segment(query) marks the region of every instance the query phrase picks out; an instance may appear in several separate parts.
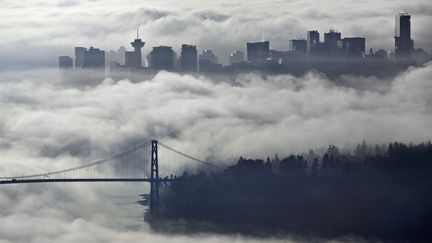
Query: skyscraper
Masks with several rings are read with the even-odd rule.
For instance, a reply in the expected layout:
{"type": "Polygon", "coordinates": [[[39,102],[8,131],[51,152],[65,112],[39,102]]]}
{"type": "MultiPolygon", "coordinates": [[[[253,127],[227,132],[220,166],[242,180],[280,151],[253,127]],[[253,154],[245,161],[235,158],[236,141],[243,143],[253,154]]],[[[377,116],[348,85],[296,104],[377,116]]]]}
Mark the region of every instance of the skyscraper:
{"type": "Polygon", "coordinates": [[[356,57],[363,57],[365,54],[365,38],[359,37],[350,37],[348,38],[344,38],[342,41],[342,48],[345,53],[347,56],[356,57]]]}
{"type": "Polygon", "coordinates": [[[251,64],[258,65],[258,66],[264,64],[269,56],[270,51],[269,48],[269,41],[265,41],[263,42],[247,43],[247,59],[251,64]]]}
{"type": "Polygon", "coordinates": [[[125,64],[127,67],[136,68],[141,68],[142,64],[142,58],[141,49],[145,44],[139,37],[139,33],[137,29],[137,37],[131,44],[134,49],[134,51],[130,52],[125,52],[125,64]]]}
{"type": "Polygon", "coordinates": [[[89,49],[84,51],[84,61],[82,67],[87,68],[105,68],[105,51],[98,49],[99,48],[90,47],[89,49]]]}
{"type": "Polygon", "coordinates": [[[218,57],[211,51],[213,50],[203,50],[201,54],[199,56],[199,72],[215,72],[220,71],[220,70],[222,66],[221,64],[218,64],[218,57]]]}
{"type": "Polygon", "coordinates": [[[342,40],[341,39],[341,33],[334,30],[330,30],[328,33],[324,33],[324,43],[328,52],[334,54],[335,52],[338,48],[338,41],[342,40]]]}
{"type": "Polygon", "coordinates": [[[407,13],[400,13],[396,15],[395,38],[395,53],[397,57],[406,57],[410,56],[414,47],[414,44],[412,39],[411,38],[411,21],[410,23],[411,16],[407,13]]]}
{"type": "Polygon", "coordinates": [[[125,59],[126,51],[127,51],[125,47],[123,46],[121,46],[117,51],[117,59],[118,57],[117,62],[121,65],[125,65],[125,59]]]}
{"type": "Polygon", "coordinates": [[[229,61],[230,65],[237,63],[245,62],[244,61],[244,53],[242,51],[236,50],[238,51],[235,51],[231,53],[230,52],[229,61]]]}
{"type": "Polygon", "coordinates": [[[208,61],[208,63],[212,64],[216,64],[218,62],[218,58],[217,57],[212,51],[213,50],[203,50],[201,54],[199,56],[199,60],[202,61],[208,61]]]}
{"type": "Polygon", "coordinates": [[[105,68],[105,51],[101,50],[97,48],[91,47],[89,49],[82,47],[75,47],[75,68],[105,68]]]}
{"type": "Polygon", "coordinates": [[[293,39],[295,40],[290,40],[289,44],[290,46],[290,50],[294,53],[302,55],[306,54],[307,48],[307,41],[303,39],[293,39]]]}
{"type": "Polygon", "coordinates": [[[308,53],[312,53],[315,52],[316,49],[320,42],[320,35],[318,31],[314,30],[312,31],[308,31],[307,34],[307,51],[308,53]]]}
{"type": "Polygon", "coordinates": [[[174,65],[174,61],[175,55],[173,50],[172,47],[166,46],[160,46],[156,47],[153,47],[153,48],[150,54],[150,67],[157,70],[174,70],[175,66],[174,65]]]}
{"type": "Polygon", "coordinates": [[[71,57],[67,56],[60,56],[58,62],[59,68],[72,68],[73,66],[73,59],[71,57]]]}
{"type": "Polygon", "coordinates": [[[82,47],[75,47],[75,68],[82,68],[84,64],[84,59],[85,53],[87,50],[86,48],[82,47]]]}
{"type": "Polygon", "coordinates": [[[196,46],[192,45],[183,44],[182,47],[180,59],[180,67],[181,71],[188,72],[197,72],[198,70],[198,56],[196,46]]]}

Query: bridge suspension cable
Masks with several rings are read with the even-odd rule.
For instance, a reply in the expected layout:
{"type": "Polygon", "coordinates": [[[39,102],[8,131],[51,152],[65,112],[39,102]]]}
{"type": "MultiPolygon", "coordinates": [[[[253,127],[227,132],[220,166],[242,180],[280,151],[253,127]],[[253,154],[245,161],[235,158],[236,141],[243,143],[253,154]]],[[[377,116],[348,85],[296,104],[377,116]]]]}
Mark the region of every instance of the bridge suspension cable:
{"type": "MultiPolygon", "coordinates": [[[[76,171],[83,170],[87,169],[91,167],[94,167],[109,163],[115,160],[123,158],[129,156],[134,153],[138,151],[142,150],[150,146],[151,142],[147,142],[129,149],[123,151],[117,154],[112,155],[96,161],[87,164],[66,169],[62,170],[54,171],[43,173],[27,175],[19,176],[0,177],[0,180],[9,179],[26,179],[45,178],[49,178],[53,176],[65,173],[70,173],[71,174],[76,171]]],[[[91,171],[86,171],[89,172],[91,171]]]]}
{"type": "Polygon", "coordinates": [[[167,145],[160,142],[159,141],[159,145],[160,145],[171,151],[181,155],[187,158],[202,164],[216,168],[221,169],[223,169],[223,167],[209,162],[198,159],[187,154],[179,151],[167,145]]]}
{"type": "MultiPolygon", "coordinates": [[[[17,182],[23,183],[27,182],[70,181],[147,181],[152,179],[150,167],[151,166],[152,142],[150,141],[113,155],[84,165],[73,167],[68,169],[28,175],[3,177],[0,178],[0,184],[12,183],[17,182]]],[[[168,178],[179,175],[181,172],[195,173],[205,168],[222,169],[222,167],[196,158],[192,156],[182,152],[162,143],[158,142],[160,146],[159,152],[159,166],[158,173],[160,178],[168,178]]]]}

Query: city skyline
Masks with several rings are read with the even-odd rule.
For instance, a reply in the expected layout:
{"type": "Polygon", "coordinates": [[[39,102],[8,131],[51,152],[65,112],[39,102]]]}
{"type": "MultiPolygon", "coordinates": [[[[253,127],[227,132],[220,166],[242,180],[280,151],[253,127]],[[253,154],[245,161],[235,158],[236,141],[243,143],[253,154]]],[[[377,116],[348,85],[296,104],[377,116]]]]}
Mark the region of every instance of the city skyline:
{"type": "Polygon", "coordinates": [[[229,8],[222,7],[229,2],[221,1],[222,6],[210,3],[197,3],[191,0],[184,1],[180,8],[172,6],[167,2],[149,3],[145,1],[133,2],[126,6],[113,2],[108,4],[103,0],[95,2],[82,0],[83,1],[48,1],[37,7],[32,2],[20,3],[4,1],[2,10],[6,10],[10,7],[13,11],[7,11],[1,14],[11,22],[4,24],[4,31],[0,39],[1,44],[10,47],[0,51],[0,57],[10,57],[0,59],[1,67],[44,67],[55,66],[57,57],[61,55],[73,56],[72,46],[96,46],[105,50],[115,49],[121,46],[129,47],[129,42],[136,36],[136,29],[139,25],[142,37],[146,42],[146,47],[165,45],[174,46],[177,53],[180,49],[182,43],[188,43],[199,46],[200,49],[212,49],[223,64],[228,64],[228,53],[238,48],[238,43],[268,39],[274,49],[283,50],[288,48],[290,39],[304,37],[307,30],[318,29],[322,32],[334,28],[348,36],[364,36],[368,39],[367,44],[376,49],[392,49],[394,38],[394,15],[398,12],[408,12],[415,16],[412,33],[417,46],[422,46],[426,51],[431,52],[432,47],[429,41],[431,35],[427,28],[431,18],[427,11],[430,8],[425,0],[417,0],[408,4],[404,1],[365,2],[352,4],[348,2],[334,4],[330,1],[315,3],[289,1],[277,3],[278,9],[271,8],[275,4],[271,2],[259,3],[239,1],[229,8]],[[31,54],[24,56],[25,50],[31,50],[31,54]],[[25,15],[27,20],[16,18],[25,15]],[[56,28],[61,21],[62,28],[56,28]],[[32,25],[39,26],[36,30],[32,25]],[[47,11],[37,11],[41,8],[47,11]],[[80,18],[85,15],[85,20],[80,18]]]}
{"type": "MultiPolygon", "coordinates": [[[[367,54],[372,50],[375,51],[385,51],[391,54],[397,54],[397,45],[396,43],[399,37],[401,28],[400,23],[404,24],[408,29],[403,31],[402,35],[407,35],[410,42],[410,44],[401,44],[406,48],[414,50],[417,49],[423,49],[425,48],[415,46],[415,42],[411,38],[411,23],[410,25],[411,13],[401,12],[396,14],[394,39],[395,43],[393,49],[377,49],[369,45],[368,44],[366,36],[359,35],[355,36],[347,36],[337,30],[332,28],[327,31],[329,32],[321,32],[321,30],[315,29],[307,31],[305,36],[296,38],[287,38],[288,46],[284,49],[278,50],[276,51],[290,52],[301,52],[310,53],[310,43],[313,41],[317,41],[317,45],[321,43],[333,45],[332,49],[344,49],[349,48],[349,41],[356,48],[347,51],[355,55],[355,52],[362,51],[363,56],[367,54]],[[408,24],[398,21],[402,16],[407,16],[408,24]],[[309,40],[311,32],[315,32],[316,36],[313,40],[309,40]],[[335,35],[333,42],[330,38],[331,35],[335,35]],[[301,50],[295,47],[302,44],[301,50]],[[339,40],[344,41],[339,44],[336,42],[339,40]],[[341,45],[338,48],[337,45],[341,45]]],[[[222,57],[225,62],[215,62],[224,65],[231,65],[230,56],[234,53],[238,51],[243,53],[247,53],[248,48],[243,45],[239,45],[237,49],[234,49],[225,55],[217,56],[218,58],[222,57]]],[[[182,48],[184,45],[195,46],[198,52],[201,51],[212,50],[212,48],[200,49],[196,44],[190,43],[182,43],[180,48],[165,45],[161,45],[158,47],[166,46],[171,48],[175,54],[182,52],[182,48]]],[[[132,49],[127,46],[120,46],[117,48],[104,51],[114,53],[119,51],[123,55],[122,51],[132,49]]],[[[150,56],[153,49],[159,46],[155,46],[144,49],[143,53],[148,55],[141,55],[144,60],[150,56]]],[[[257,41],[252,40],[246,43],[250,43],[271,42],[268,40],[257,41]]],[[[134,42],[141,41],[139,34],[139,28],[137,28],[137,36],[134,42]]],[[[127,64],[128,57],[126,58],[122,65],[131,66],[127,64]]],[[[110,58],[107,58],[107,65],[109,65],[110,58]]],[[[269,50],[276,50],[270,46],[269,46],[269,50]]],[[[137,65],[140,67],[145,67],[145,62],[144,65],[137,65]]],[[[150,61],[151,60],[147,60],[147,66],[150,61]]],[[[405,39],[403,43],[408,42],[405,39]]],[[[143,43],[140,48],[144,47],[143,43]]],[[[128,53],[133,53],[133,51],[128,53]]]]}
{"type": "Polygon", "coordinates": [[[76,69],[91,68],[108,69],[108,76],[118,78],[133,78],[129,75],[124,76],[125,72],[152,72],[160,70],[196,73],[213,73],[228,74],[234,72],[247,72],[259,70],[269,73],[284,73],[301,74],[315,69],[332,76],[353,73],[368,75],[375,75],[380,73],[391,76],[397,70],[406,68],[411,65],[421,65],[431,60],[431,55],[419,47],[415,48],[415,42],[411,37],[411,15],[407,13],[397,13],[395,19],[394,50],[373,50],[373,48],[366,49],[367,38],[359,36],[346,36],[336,30],[332,29],[322,34],[316,29],[307,31],[306,38],[289,39],[289,51],[284,51],[272,49],[269,41],[253,42],[246,42],[246,53],[240,48],[228,54],[229,65],[224,65],[218,61],[220,59],[209,49],[205,49],[198,55],[198,49],[196,45],[182,44],[179,57],[173,46],[154,46],[144,58],[142,54],[142,49],[145,45],[140,36],[138,27],[136,37],[130,44],[135,51],[127,51],[126,47],[122,46],[116,51],[111,50],[107,52],[93,47],[88,48],[80,47],[75,47],[75,65],[71,56],[59,56],[59,68],[64,69],[72,68],[76,69]],[[377,70],[372,72],[371,68],[377,70]]]}
{"type": "Polygon", "coordinates": [[[181,0],[18,0],[1,0],[0,17],[0,204],[0,243],[72,243],[139,243],[143,242],[196,243],[376,242],[383,241],[430,242],[432,238],[429,228],[432,223],[432,34],[432,2],[428,0],[265,0],[181,0]]]}

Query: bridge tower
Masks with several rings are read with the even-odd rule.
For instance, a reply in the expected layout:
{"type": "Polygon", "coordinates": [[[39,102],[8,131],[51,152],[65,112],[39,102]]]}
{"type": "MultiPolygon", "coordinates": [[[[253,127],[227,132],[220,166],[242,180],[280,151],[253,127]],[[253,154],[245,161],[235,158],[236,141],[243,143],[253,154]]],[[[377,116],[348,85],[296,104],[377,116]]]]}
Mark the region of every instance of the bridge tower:
{"type": "Polygon", "coordinates": [[[154,216],[157,216],[159,211],[159,186],[158,155],[158,141],[156,140],[152,140],[151,143],[151,170],[150,191],[150,202],[149,206],[150,214],[154,216]]]}

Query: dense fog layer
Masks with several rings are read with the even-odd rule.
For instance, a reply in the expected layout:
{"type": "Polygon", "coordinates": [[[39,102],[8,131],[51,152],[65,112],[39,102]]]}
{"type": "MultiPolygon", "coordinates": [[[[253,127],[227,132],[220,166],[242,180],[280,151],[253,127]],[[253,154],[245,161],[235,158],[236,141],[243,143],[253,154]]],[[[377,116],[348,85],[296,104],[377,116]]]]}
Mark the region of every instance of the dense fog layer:
{"type": "Polygon", "coordinates": [[[54,158],[67,156],[82,158],[96,158],[156,138],[181,150],[203,158],[216,158],[223,161],[240,155],[255,156],[266,156],[268,152],[284,154],[299,152],[332,144],[344,146],[365,140],[370,143],[380,143],[397,140],[403,142],[415,142],[429,140],[432,134],[431,123],[432,64],[420,68],[410,69],[391,80],[384,81],[371,78],[346,76],[332,82],[319,74],[311,73],[299,78],[287,75],[262,77],[254,74],[241,76],[232,83],[172,73],[161,72],[152,79],[135,83],[125,80],[115,82],[107,78],[98,86],[77,87],[63,84],[48,71],[41,72],[32,79],[20,72],[20,81],[9,82],[5,80],[0,83],[1,105],[0,129],[2,150],[10,153],[16,149],[19,153],[54,158]]]}
{"type": "MultiPolygon", "coordinates": [[[[0,175],[9,176],[67,168],[119,151],[130,146],[142,143],[154,137],[180,150],[204,159],[212,158],[219,163],[231,163],[241,155],[262,158],[277,153],[284,155],[293,152],[301,152],[333,144],[348,149],[355,143],[365,140],[370,144],[394,141],[409,142],[428,141],[432,136],[432,64],[408,70],[392,80],[379,80],[372,78],[345,76],[336,81],[315,73],[310,73],[302,77],[245,75],[230,83],[199,77],[162,72],[150,80],[135,83],[125,80],[117,82],[107,79],[97,86],[77,87],[62,83],[52,70],[32,71],[31,75],[24,72],[9,72],[2,76],[0,83],[0,175]]],[[[124,242],[175,240],[171,237],[148,234],[142,219],[144,208],[133,204],[139,199],[138,195],[148,190],[145,186],[134,184],[115,185],[109,184],[92,185],[84,184],[45,184],[41,185],[4,185],[0,187],[0,239],[10,242],[124,242]]],[[[255,240],[233,237],[207,236],[205,242],[255,240]]],[[[174,239],[179,242],[203,242],[204,238],[183,236],[174,239]]]]}

